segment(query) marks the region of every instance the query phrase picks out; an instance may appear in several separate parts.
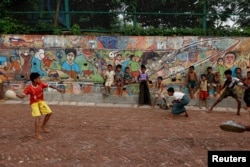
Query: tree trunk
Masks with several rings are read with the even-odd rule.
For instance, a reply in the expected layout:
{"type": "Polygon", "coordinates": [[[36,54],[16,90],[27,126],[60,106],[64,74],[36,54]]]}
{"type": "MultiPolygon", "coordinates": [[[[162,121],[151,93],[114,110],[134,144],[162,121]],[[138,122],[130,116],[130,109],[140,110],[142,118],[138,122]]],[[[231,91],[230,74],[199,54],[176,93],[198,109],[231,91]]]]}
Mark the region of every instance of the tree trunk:
{"type": "Polygon", "coordinates": [[[56,9],[54,17],[54,24],[53,22],[54,27],[57,27],[58,25],[58,20],[60,9],[61,4],[61,0],[57,0],[56,9]]]}

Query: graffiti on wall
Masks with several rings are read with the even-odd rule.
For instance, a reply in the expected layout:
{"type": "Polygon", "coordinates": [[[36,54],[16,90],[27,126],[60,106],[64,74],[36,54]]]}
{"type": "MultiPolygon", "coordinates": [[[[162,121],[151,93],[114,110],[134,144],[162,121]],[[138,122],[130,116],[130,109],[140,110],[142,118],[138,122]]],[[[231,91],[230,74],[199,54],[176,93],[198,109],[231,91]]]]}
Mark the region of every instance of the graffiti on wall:
{"type": "MultiPolygon", "coordinates": [[[[34,72],[38,72],[45,81],[65,84],[69,93],[97,93],[101,91],[102,84],[104,80],[102,76],[105,72],[108,64],[116,65],[121,64],[123,73],[126,67],[130,67],[131,76],[136,79],[140,71],[140,64],[146,65],[150,80],[155,81],[158,76],[163,76],[165,84],[169,85],[173,84],[171,78],[176,78],[174,85],[181,89],[185,90],[186,80],[185,80],[188,67],[193,65],[197,74],[200,75],[206,72],[206,68],[210,66],[220,74],[220,79],[223,80],[223,74],[226,69],[232,69],[234,72],[236,67],[240,67],[244,70],[250,66],[250,38],[238,38],[194,37],[151,37],[129,36],[122,36],[118,37],[112,36],[63,36],[41,35],[2,35],[0,38],[0,71],[6,75],[0,75],[1,80],[7,80],[6,76],[8,76],[8,80],[15,82],[20,82],[29,80],[30,73],[34,72]]],[[[127,87],[124,94],[131,95],[138,93],[138,86],[135,84],[127,87]]],[[[114,94],[116,90],[114,86],[113,90],[114,94]]]]}

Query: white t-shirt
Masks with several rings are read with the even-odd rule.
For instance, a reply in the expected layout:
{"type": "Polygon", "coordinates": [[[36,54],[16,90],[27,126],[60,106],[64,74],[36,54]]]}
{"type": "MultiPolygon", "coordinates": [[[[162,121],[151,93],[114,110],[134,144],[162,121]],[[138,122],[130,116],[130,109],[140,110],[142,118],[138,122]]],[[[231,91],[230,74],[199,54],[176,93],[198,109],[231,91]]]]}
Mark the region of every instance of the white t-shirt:
{"type": "MultiPolygon", "coordinates": [[[[234,88],[235,84],[236,85],[242,86],[243,84],[243,83],[239,81],[241,80],[235,77],[232,77],[232,80],[229,84],[228,82],[227,88],[234,88]]],[[[226,79],[225,82],[227,81],[226,79]]]]}
{"type": "Polygon", "coordinates": [[[112,70],[113,71],[108,71],[106,72],[107,80],[108,81],[114,81],[115,72],[112,70]]]}
{"type": "Polygon", "coordinates": [[[181,92],[174,92],[173,96],[175,100],[181,100],[185,94],[181,92]]]}

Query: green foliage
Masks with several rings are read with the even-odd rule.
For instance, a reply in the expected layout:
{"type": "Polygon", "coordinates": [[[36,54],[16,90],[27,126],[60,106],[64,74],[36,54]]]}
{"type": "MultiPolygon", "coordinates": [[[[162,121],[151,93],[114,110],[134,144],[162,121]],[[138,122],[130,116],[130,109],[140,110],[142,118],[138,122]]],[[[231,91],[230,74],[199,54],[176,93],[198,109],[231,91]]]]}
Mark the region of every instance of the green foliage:
{"type": "Polygon", "coordinates": [[[250,36],[250,28],[241,29],[237,28],[225,29],[209,29],[205,32],[202,28],[178,28],[170,29],[152,28],[154,27],[149,28],[145,28],[139,27],[133,28],[133,26],[127,26],[127,27],[123,29],[122,35],[131,36],[250,36]]]}
{"type": "Polygon", "coordinates": [[[81,28],[78,24],[74,24],[71,28],[70,30],[73,35],[80,35],[81,33],[81,28]]]}
{"type": "Polygon", "coordinates": [[[20,34],[29,33],[31,29],[28,27],[18,23],[17,20],[14,19],[9,17],[5,17],[0,19],[0,33],[7,34],[20,34]]]}
{"type": "MultiPolygon", "coordinates": [[[[28,0],[24,1],[16,0],[2,0],[0,3],[0,33],[15,33],[24,34],[33,33],[62,35],[62,31],[69,31],[74,35],[79,35],[86,32],[109,33],[120,33],[121,35],[162,36],[185,35],[204,36],[202,35],[217,36],[249,36],[250,18],[250,14],[249,10],[250,6],[249,0],[225,0],[221,1],[209,0],[148,0],[141,1],[135,0],[93,0],[89,1],[79,0],[73,0],[69,1],[69,20],[71,25],[66,24],[62,17],[58,17],[58,26],[54,28],[53,24],[54,14],[51,10],[56,10],[56,1],[51,0],[49,4],[42,0],[28,0]],[[229,19],[233,20],[239,28],[233,28],[227,27],[223,24],[229,19]],[[203,25],[207,26],[202,29],[203,25]],[[48,12],[48,5],[50,8],[48,12]]],[[[61,9],[65,8],[64,3],[62,3],[61,9]]],[[[59,16],[64,15],[61,12],[59,16]]]]}
{"type": "Polygon", "coordinates": [[[60,28],[56,27],[52,29],[52,34],[55,35],[62,35],[62,30],[60,28]]]}

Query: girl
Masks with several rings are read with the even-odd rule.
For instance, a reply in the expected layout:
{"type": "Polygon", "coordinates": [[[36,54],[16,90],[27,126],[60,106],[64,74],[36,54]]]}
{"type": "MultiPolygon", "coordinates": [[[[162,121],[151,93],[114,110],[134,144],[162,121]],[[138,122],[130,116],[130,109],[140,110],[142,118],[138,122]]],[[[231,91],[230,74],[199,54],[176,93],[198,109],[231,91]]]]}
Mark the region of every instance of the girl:
{"type": "Polygon", "coordinates": [[[147,81],[148,83],[148,74],[144,71],[146,71],[146,67],[143,65],[141,65],[141,72],[138,77],[138,79],[140,83],[139,90],[139,105],[145,105],[143,104],[150,105],[151,105],[151,101],[149,89],[148,85],[147,81]]]}

